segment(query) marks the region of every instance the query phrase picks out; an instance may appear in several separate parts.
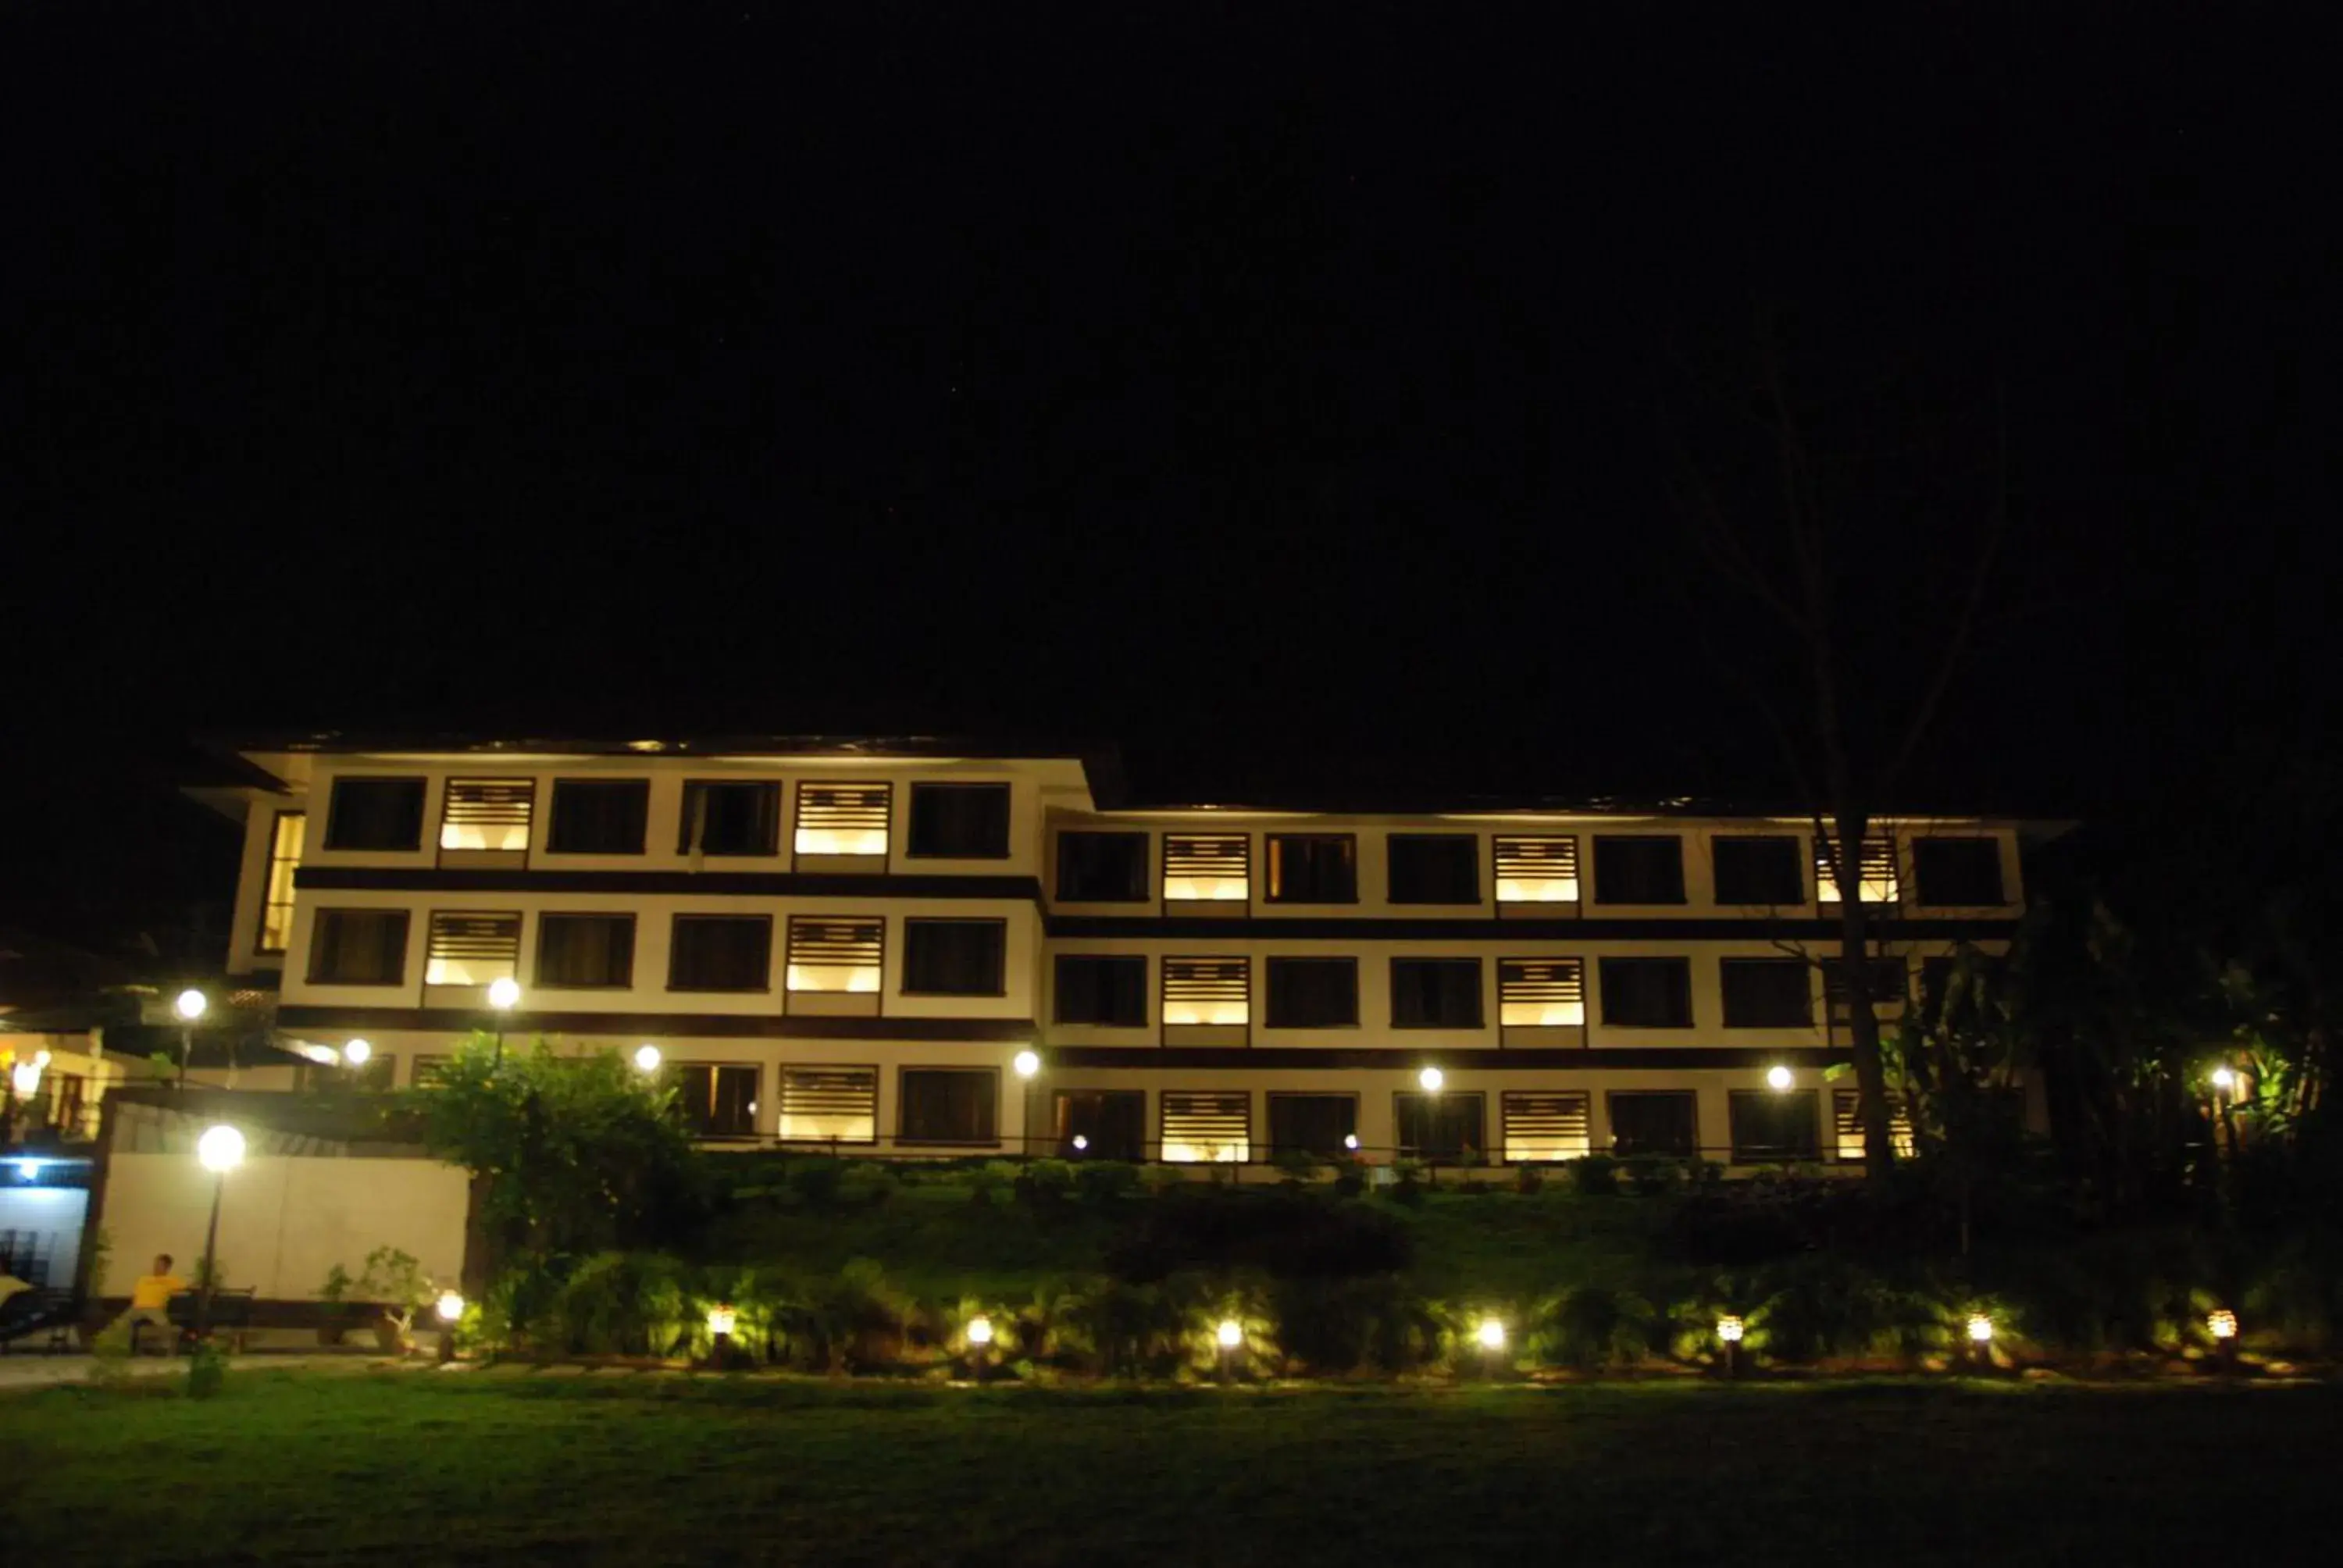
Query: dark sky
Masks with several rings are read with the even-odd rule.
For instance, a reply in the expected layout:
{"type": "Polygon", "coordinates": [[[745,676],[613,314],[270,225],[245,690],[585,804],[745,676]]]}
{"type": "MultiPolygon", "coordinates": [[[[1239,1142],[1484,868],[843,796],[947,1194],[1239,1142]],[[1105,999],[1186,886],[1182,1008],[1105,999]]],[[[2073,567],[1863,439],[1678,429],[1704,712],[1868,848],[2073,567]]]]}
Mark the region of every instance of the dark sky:
{"type": "Polygon", "coordinates": [[[1669,491],[1691,458],[1762,535],[1772,477],[1743,442],[1757,322],[1854,470],[1885,451],[1897,481],[1839,491],[1848,664],[1887,713],[1922,685],[1997,474],[2012,517],[1983,622],[1913,793],[2021,810],[2137,813],[2237,758],[2330,747],[2335,387],[2329,39],[2272,12],[2197,29],[2137,6],[1735,7],[763,5],[566,7],[32,8],[5,25],[6,437],[13,505],[7,918],[63,921],[225,894],[225,839],[168,795],[191,733],[255,727],[1080,733],[1124,743],[1138,788],[1165,797],[1454,789],[1778,791],[1784,769],[1729,668],[1778,674],[1780,633],[1696,569],[1669,491]]]}

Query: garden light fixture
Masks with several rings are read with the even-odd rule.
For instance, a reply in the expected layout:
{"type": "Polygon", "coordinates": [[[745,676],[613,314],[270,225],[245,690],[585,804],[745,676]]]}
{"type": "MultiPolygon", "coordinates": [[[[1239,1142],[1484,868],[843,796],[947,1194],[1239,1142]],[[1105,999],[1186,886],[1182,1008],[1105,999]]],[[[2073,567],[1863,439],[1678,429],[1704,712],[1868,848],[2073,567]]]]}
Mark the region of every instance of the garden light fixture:
{"type": "Polygon", "coordinates": [[[30,1058],[15,1063],[10,1071],[10,1086],[18,1098],[30,1100],[38,1090],[43,1073],[52,1058],[49,1050],[42,1050],[30,1058]]]}
{"type": "Polygon", "coordinates": [[[2225,1309],[2217,1309],[2209,1313],[2207,1319],[2207,1327],[2211,1337],[2219,1342],[2229,1342],[2235,1339],[2238,1331],[2238,1321],[2234,1312],[2225,1309]]]}
{"type": "Polygon", "coordinates": [[[200,1136],[196,1150],[199,1161],[204,1169],[217,1175],[223,1175],[241,1162],[246,1151],[246,1139],[237,1128],[224,1123],[212,1126],[200,1136]]]}
{"type": "Polygon", "coordinates": [[[1088,1140],[1086,1135],[1077,1133],[1071,1139],[1071,1147],[1077,1152],[1086,1151],[1088,1145],[1088,1140]]]}
{"type": "Polygon", "coordinates": [[[1233,1319],[1224,1319],[1219,1322],[1216,1332],[1217,1343],[1223,1350],[1232,1350],[1241,1344],[1243,1337],[1241,1324],[1233,1319]]]}
{"type": "Polygon", "coordinates": [[[2237,1083],[2237,1074],[2229,1065],[2223,1064],[2216,1067],[2210,1074],[2210,1081],[2215,1089],[2224,1093],[2233,1092],[2237,1083]]]}
{"type": "Polygon", "coordinates": [[[981,1348],[991,1343],[994,1337],[993,1326],[987,1316],[978,1315],[970,1320],[966,1328],[966,1338],[970,1345],[981,1348]]]}
{"type": "Polygon", "coordinates": [[[1343,1145],[1346,1151],[1355,1151],[1361,1147],[1357,1133],[1345,1134],[1343,1140],[1343,1145]]]}
{"type": "Polygon", "coordinates": [[[707,1312],[706,1324],[710,1334],[719,1338],[729,1336],[734,1332],[737,1322],[736,1308],[729,1304],[719,1304],[710,1307],[707,1312]]]}
{"type": "Polygon", "coordinates": [[[1503,1321],[1494,1317],[1485,1317],[1480,1321],[1476,1333],[1477,1342],[1483,1350],[1492,1352],[1502,1351],[1506,1344],[1506,1330],[1503,1321]]]}
{"type": "Polygon", "coordinates": [[[1727,1314],[1718,1317],[1715,1326],[1716,1335],[1721,1342],[1728,1345],[1735,1345],[1741,1342],[1745,1337],[1745,1326],[1743,1319],[1736,1315],[1727,1314]]]}
{"type": "Polygon", "coordinates": [[[515,979],[507,975],[491,981],[488,990],[488,999],[491,1007],[500,1011],[510,1011],[518,1006],[521,997],[521,988],[515,979]]]}
{"type": "Polygon", "coordinates": [[[244,1160],[246,1144],[245,1137],[237,1128],[222,1122],[206,1129],[197,1140],[196,1151],[201,1167],[214,1175],[215,1182],[201,1272],[201,1283],[194,1328],[198,1341],[207,1332],[210,1304],[216,1283],[216,1239],[226,1174],[244,1160]]]}
{"type": "Polygon", "coordinates": [[[464,1296],[451,1290],[443,1292],[437,1297],[435,1307],[437,1317],[444,1323],[456,1323],[461,1317],[466,1305],[464,1296]]]}
{"type": "Polygon", "coordinates": [[[1966,1320],[1966,1336],[1974,1345],[1982,1346],[1989,1344],[1994,1340],[1995,1327],[1990,1317],[1983,1313],[1973,1313],[1966,1320]]]}

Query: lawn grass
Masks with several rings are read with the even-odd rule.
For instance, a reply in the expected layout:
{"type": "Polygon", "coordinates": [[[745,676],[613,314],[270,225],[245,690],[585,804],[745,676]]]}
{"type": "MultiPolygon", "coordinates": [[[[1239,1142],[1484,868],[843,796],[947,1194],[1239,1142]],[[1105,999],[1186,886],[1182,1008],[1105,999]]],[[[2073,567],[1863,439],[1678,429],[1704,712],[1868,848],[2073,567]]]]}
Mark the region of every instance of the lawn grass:
{"type": "Polygon", "coordinates": [[[2331,1388],[2100,1388],[1903,1382],[1193,1392],[958,1390],[635,1374],[269,1372],[239,1368],[220,1400],[71,1386],[0,1398],[0,1546],[12,1563],[242,1561],[432,1562],[519,1555],[533,1560],[1080,1564],[1137,1563],[1412,1564],[1503,1562],[1798,1563],[2220,1561],[2251,1542],[2304,1552],[2323,1536],[2329,1487],[2319,1462],[2343,1416],[2343,1392],[2331,1388]]]}

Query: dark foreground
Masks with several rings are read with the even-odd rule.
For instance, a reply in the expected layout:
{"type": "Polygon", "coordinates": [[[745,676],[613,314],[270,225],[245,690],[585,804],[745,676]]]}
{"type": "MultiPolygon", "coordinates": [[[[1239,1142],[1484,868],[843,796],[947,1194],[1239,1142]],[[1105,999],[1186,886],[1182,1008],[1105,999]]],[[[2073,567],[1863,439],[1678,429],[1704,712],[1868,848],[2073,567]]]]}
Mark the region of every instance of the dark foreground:
{"type": "Polygon", "coordinates": [[[193,1402],[163,1386],[111,1392],[77,1385],[0,1397],[0,1552],[14,1563],[237,1561],[427,1562],[465,1559],[1067,1564],[1578,1563],[2029,1563],[2222,1561],[2249,1544],[2321,1540],[2333,1499],[2324,1454],[2343,1427],[2343,1392],[2331,1388],[2046,1387],[1899,1383],[1217,1393],[885,1389],[617,1374],[238,1372],[217,1401],[193,1402]]]}

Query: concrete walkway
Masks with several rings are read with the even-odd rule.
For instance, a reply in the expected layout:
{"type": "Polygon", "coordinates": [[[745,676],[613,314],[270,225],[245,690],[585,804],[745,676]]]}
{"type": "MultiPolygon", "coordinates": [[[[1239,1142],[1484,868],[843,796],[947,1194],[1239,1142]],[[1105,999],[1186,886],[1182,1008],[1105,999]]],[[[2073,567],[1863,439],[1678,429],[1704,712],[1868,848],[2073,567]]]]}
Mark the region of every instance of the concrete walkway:
{"type": "MultiPolygon", "coordinates": [[[[13,1353],[0,1357],[0,1392],[90,1381],[94,1358],[83,1352],[61,1353],[13,1353]]],[[[316,1370],[335,1368],[351,1370],[405,1365],[432,1365],[427,1358],[411,1358],[405,1362],[378,1354],[345,1350],[316,1349],[307,1352],[258,1352],[230,1358],[233,1370],[316,1370]]],[[[123,1362],[126,1375],[141,1378],[186,1374],[188,1363],[184,1356],[141,1355],[123,1362]]]]}

